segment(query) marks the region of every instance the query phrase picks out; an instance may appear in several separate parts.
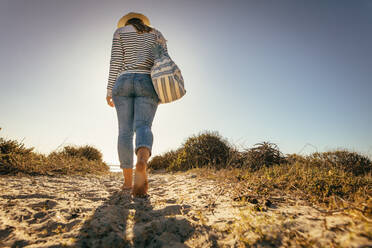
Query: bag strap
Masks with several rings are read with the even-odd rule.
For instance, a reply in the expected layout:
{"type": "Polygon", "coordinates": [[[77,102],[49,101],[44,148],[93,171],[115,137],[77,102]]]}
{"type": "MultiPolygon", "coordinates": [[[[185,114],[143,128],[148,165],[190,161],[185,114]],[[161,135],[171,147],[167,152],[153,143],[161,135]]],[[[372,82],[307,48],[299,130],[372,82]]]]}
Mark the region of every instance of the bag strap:
{"type": "Polygon", "coordinates": [[[159,31],[155,29],[154,28],[154,32],[156,39],[156,43],[160,44],[164,49],[164,45],[165,41],[163,37],[162,39],[162,36],[161,36],[159,31]]]}
{"type": "Polygon", "coordinates": [[[157,55],[154,56],[159,58],[163,56],[169,57],[168,53],[166,51],[164,43],[167,41],[162,36],[158,30],[154,29],[155,39],[156,39],[155,44],[153,48],[153,52],[157,55]]]}

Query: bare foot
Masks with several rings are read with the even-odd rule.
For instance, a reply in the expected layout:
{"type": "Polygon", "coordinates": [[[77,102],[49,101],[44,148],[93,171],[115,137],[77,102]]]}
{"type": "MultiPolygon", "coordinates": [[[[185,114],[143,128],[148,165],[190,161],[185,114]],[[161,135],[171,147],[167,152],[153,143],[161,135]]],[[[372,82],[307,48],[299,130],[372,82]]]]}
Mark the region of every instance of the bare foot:
{"type": "Polygon", "coordinates": [[[132,194],[136,197],[142,197],[147,195],[148,187],[148,182],[146,170],[146,163],[142,162],[138,162],[136,166],[135,174],[134,179],[134,184],[132,194]]]}
{"type": "Polygon", "coordinates": [[[124,184],[122,185],[121,189],[124,190],[132,189],[132,181],[133,169],[129,168],[124,168],[123,171],[124,180],[124,184]]]}
{"type": "Polygon", "coordinates": [[[129,186],[125,184],[123,184],[121,188],[123,190],[128,190],[132,189],[132,186],[129,186]]]}

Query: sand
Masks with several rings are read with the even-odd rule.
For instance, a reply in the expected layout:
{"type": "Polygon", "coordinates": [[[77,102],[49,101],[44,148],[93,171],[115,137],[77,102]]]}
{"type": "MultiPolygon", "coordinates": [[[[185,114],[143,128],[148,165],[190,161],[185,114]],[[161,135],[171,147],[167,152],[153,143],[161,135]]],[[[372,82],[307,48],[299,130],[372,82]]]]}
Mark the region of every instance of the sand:
{"type": "Polygon", "coordinates": [[[371,222],[357,218],[352,212],[322,213],[304,201],[290,196],[280,195],[269,198],[259,198],[259,192],[248,192],[245,202],[236,195],[236,185],[226,182],[205,177],[196,173],[170,173],[149,173],[150,198],[132,198],[129,191],[120,190],[123,180],[121,174],[115,173],[105,176],[0,176],[0,247],[302,247],[372,247],[371,222]]]}

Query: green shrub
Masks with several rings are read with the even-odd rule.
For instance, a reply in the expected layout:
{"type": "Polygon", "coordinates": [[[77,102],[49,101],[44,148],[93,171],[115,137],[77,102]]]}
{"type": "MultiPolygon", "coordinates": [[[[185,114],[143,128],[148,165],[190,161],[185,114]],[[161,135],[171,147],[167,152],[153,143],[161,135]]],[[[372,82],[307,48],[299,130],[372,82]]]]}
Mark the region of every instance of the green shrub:
{"type": "Polygon", "coordinates": [[[346,150],[337,150],[335,151],[321,152],[316,152],[307,156],[303,156],[295,154],[288,155],[286,159],[289,164],[300,163],[306,164],[309,166],[314,166],[321,167],[327,169],[331,169],[336,168],[344,171],[353,173],[355,175],[361,175],[366,174],[371,172],[372,164],[371,160],[367,157],[355,152],[351,152],[346,150]]]}
{"type": "Polygon", "coordinates": [[[83,157],[87,159],[87,160],[91,160],[102,161],[102,153],[94,147],[87,145],[79,147],[75,146],[65,146],[63,149],[62,154],[73,157],[83,157]]]}
{"type": "Polygon", "coordinates": [[[230,149],[229,160],[226,166],[226,167],[233,168],[243,168],[245,159],[244,153],[239,151],[237,148],[232,145],[232,146],[230,149]]]}
{"type": "Polygon", "coordinates": [[[355,175],[360,175],[365,174],[371,172],[372,164],[369,158],[355,152],[351,152],[346,150],[338,150],[336,151],[332,151],[320,153],[317,152],[312,154],[308,157],[309,162],[312,164],[327,168],[337,168],[349,172],[353,173],[355,175]]]}
{"type": "Polygon", "coordinates": [[[197,167],[211,166],[216,167],[226,167],[227,162],[229,161],[230,153],[230,147],[229,143],[220,136],[218,132],[213,132],[205,131],[205,132],[189,137],[177,153],[177,158],[174,163],[170,164],[169,170],[185,170],[197,167]]]}
{"type": "Polygon", "coordinates": [[[281,152],[276,144],[268,142],[256,143],[253,148],[246,149],[243,153],[244,158],[244,162],[243,167],[249,169],[253,171],[257,170],[264,166],[269,167],[275,164],[279,164],[287,162],[286,161],[284,156],[281,152]]]}
{"type": "Polygon", "coordinates": [[[160,169],[164,169],[171,171],[185,170],[197,167],[211,166],[220,168],[225,167],[229,164],[232,153],[235,151],[226,140],[221,137],[217,132],[212,132],[206,131],[190,137],[185,141],[181,147],[176,150],[172,150],[160,155],[153,157],[149,162],[149,168],[155,170],[160,169]]]}
{"type": "Polygon", "coordinates": [[[25,148],[24,144],[15,140],[5,140],[4,138],[0,137],[0,162],[6,163],[10,163],[12,159],[12,156],[16,154],[21,155],[27,155],[31,154],[34,148],[33,147],[29,148],[25,148]]]}
{"type": "Polygon", "coordinates": [[[155,156],[150,160],[148,164],[148,168],[152,170],[167,169],[170,167],[172,167],[176,160],[180,149],[179,149],[175,151],[173,150],[166,152],[160,155],[155,156]]]}
{"type": "Polygon", "coordinates": [[[307,162],[307,158],[301,155],[295,153],[293,154],[287,154],[286,158],[286,162],[289,164],[293,164],[297,162],[298,163],[305,163],[307,162]]]}

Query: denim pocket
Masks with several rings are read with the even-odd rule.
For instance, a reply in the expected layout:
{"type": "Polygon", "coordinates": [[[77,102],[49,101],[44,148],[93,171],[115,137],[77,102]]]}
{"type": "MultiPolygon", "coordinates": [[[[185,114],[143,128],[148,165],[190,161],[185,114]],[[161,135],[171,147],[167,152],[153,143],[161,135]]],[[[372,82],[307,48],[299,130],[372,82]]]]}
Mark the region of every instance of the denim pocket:
{"type": "Polygon", "coordinates": [[[158,98],[152,82],[151,76],[149,74],[145,74],[145,75],[138,77],[138,78],[136,86],[136,95],[141,96],[146,96],[157,99],[158,98]]]}
{"type": "MultiPolygon", "coordinates": [[[[117,78],[114,86],[112,90],[112,95],[121,95],[125,94],[124,90],[125,86],[125,85],[129,85],[128,84],[129,75],[125,74],[122,74],[117,78]]],[[[128,94],[130,93],[128,92],[126,93],[128,94]]],[[[129,87],[125,87],[127,88],[129,87]]]]}

